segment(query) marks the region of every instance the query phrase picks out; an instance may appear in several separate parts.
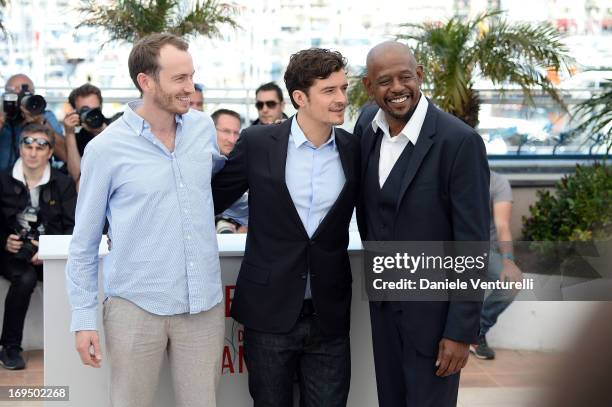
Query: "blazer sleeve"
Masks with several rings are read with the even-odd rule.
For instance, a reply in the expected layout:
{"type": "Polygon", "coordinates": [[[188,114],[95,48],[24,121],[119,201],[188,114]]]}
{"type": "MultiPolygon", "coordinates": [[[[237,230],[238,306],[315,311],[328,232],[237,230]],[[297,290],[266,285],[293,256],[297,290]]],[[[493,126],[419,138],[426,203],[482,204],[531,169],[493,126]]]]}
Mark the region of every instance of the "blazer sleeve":
{"type": "Polygon", "coordinates": [[[212,184],[212,190],[215,214],[221,213],[228,208],[242,196],[248,190],[248,131],[244,130],[238,140],[234,148],[230,154],[224,168],[213,177],[212,184]]]}
{"type": "MultiPolygon", "coordinates": [[[[481,137],[475,133],[470,133],[461,143],[453,163],[450,182],[450,190],[453,236],[455,241],[474,242],[469,249],[480,253],[484,251],[488,253],[490,220],[489,197],[489,181],[490,173],[488,165],[485,147],[481,137]]],[[[481,301],[455,301],[450,303],[443,337],[466,343],[475,343],[477,338],[480,324],[481,301]]]]}

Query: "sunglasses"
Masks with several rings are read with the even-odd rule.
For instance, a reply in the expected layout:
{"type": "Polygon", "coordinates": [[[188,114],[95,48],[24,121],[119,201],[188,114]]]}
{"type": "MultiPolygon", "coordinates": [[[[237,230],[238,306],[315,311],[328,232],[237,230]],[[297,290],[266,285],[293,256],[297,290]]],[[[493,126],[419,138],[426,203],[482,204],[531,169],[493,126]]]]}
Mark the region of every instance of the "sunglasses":
{"type": "Polygon", "coordinates": [[[28,136],[21,139],[20,142],[22,144],[29,145],[36,144],[41,147],[51,146],[50,145],[49,141],[43,139],[31,137],[28,136]]]}
{"type": "Polygon", "coordinates": [[[280,102],[274,101],[258,101],[255,104],[255,108],[256,106],[257,110],[262,110],[264,106],[264,103],[267,108],[272,109],[276,107],[279,103],[280,102]]]}

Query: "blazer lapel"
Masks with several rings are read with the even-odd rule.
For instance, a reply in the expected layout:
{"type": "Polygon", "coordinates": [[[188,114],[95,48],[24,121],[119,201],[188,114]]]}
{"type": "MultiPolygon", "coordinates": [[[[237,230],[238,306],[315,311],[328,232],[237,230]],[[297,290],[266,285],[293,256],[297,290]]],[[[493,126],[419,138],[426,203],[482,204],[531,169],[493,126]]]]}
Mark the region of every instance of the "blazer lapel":
{"type": "Polygon", "coordinates": [[[312,237],[313,240],[317,237],[321,230],[324,230],[327,222],[333,217],[335,212],[342,201],[347,191],[349,183],[352,181],[355,174],[352,173],[353,163],[354,158],[349,148],[349,143],[340,132],[336,129],[335,141],[337,146],[339,155],[345,178],[345,182],[336,200],[315,231],[312,237]]]}
{"type": "Polygon", "coordinates": [[[400,188],[400,193],[396,205],[396,212],[399,210],[400,204],[408,188],[413,180],[425,157],[433,144],[432,138],[435,134],[436,112],[436,108],[433,103],[429,102],[427,113],[417,141],[400,188]]]}
{"type": "Polygon", "coordinates": [[[285,172],[286,168],[287,152],[292,120],[295,120],[294,116],[276,127],[270,136],[272,140],[271,147],[268,152],[270,172],[278,188],[279,196],[280,200],[285,207],[286,211],[296,224],[298,228],[304,235],[308,235],[296,209],[286,184],[285,172]]]}
{"type": "MultiPolygon", "coordinates": [[[[369,125],[363,135],[363,139],[361,141],[362,150],[361,163],[361,184],[363,185],[371,154],[372,154],[375,149],[376,141],[382,134],[382,130],[379,128],[375,133],[371,125],[369,125]]],[[[376,173],[378,174],[378,169],[376,169],[376,173]]]]}

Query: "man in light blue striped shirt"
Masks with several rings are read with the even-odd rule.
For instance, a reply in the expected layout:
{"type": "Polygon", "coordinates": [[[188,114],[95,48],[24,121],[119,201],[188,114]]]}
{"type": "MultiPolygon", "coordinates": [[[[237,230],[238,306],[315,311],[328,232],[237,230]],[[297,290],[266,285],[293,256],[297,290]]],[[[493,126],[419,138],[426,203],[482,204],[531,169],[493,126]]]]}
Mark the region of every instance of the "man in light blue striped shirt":
{"type": "Polygon", "coordinates": [[[98,248],[105,220],[109,221],[112,250],[104,260],[104,283],[105,297],[103,315],[107,351],[111,370],[111,404],[115,407],[151,406],[163,357],[167,351],[175,387],[180,383],[180,391],[175,391],[177,406],[214,406],[216,386],[219,378],[224,329],[221,280],[211,192],[211,175],[224,165],[224,157],[219,154],[213,121],[206,114],[190,109],[190,95],[194,92],[192,59],[186,41],[169,34],[154,34],[140,40],[132,49],[129,59],[130,74],[143,99],[128,104],[123,116],[87,145],[82,163],[81,185],[77,205],[76,222],[66,270],[68,292],[72,308],[71,330],[76,333],[76,347],[84,364],[99,368],[102,357],[97,331],[98,279],[98,248]]]}

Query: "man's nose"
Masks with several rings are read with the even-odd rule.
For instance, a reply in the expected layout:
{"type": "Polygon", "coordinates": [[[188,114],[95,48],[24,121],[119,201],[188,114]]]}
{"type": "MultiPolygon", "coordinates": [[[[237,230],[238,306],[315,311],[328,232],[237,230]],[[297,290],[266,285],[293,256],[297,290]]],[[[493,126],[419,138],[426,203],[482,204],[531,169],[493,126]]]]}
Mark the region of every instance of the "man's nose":
{"type": "Polygon", "coordinates": [[[394,92],[401,92],[403,89],[404,91],[404,86],[399,78],[394,78],[392,82],[391,91],[394,92]]]}

